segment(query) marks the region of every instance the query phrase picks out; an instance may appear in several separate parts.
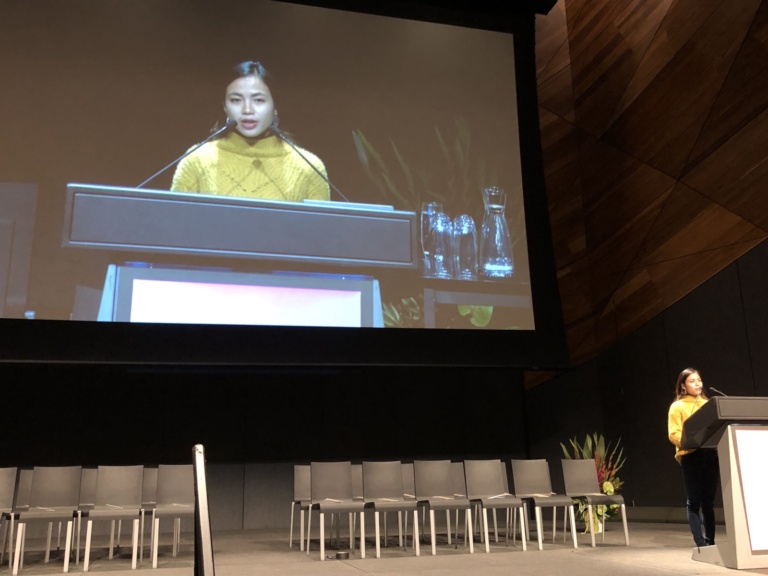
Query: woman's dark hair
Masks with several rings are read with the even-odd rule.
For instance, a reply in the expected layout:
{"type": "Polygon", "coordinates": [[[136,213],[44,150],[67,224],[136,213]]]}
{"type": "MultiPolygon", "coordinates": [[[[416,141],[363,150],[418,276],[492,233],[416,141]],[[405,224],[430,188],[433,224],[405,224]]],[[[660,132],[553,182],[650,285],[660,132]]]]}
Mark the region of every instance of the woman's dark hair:
{"type": "MultiPolygon", "coordinates": [[[[675,386],[675,398],[678,400],[682,398],[687,395],[685,384],[686,381],[689,376],[696,373],[701,374],[697,369],[689,367],[681,371],[677,378],[675,386]]],[[[707,399],[708,397],[702,387],[701,397],[707,399]]]]}
{"type": "Polygon", "coordinates": [[[234,70],[238,78],[246,77],[253,75],[258,77],[262,80],[266,80],[267,72],[263,65],[258,61],[252,61],[248,60],[235,65],[234,70]]]}

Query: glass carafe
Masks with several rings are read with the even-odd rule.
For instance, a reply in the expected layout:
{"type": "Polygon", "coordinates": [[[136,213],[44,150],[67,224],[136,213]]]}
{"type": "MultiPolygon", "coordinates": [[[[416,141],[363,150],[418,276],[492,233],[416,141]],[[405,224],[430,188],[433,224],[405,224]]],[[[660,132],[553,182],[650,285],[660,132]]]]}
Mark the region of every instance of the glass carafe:
{"type": "Polygon", "coordinates": [[[505,216],[505,207],[506,195],[503,189],[496,187],[491,187],[483,190],[483,196],[485,208],[484,218],[482,223],[480,253],[480,271],[483,276],[490,278],[507,278],[512,276],[514,272],[514,263],[510,235],[505,216]]]}

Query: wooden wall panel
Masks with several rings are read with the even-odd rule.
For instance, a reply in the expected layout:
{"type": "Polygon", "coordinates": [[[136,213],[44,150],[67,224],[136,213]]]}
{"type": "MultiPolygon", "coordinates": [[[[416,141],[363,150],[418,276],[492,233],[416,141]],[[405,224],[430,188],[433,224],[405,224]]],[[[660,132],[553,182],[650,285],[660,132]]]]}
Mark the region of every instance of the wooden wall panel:
{"type": "MultiPolygon", "coordinates": [[[[737,7],[725,0],[559,0],[548,16],[537,16],[537,46],[543,157],[558,278],[571,362],[582,364],[629,335],[768,237],[768,84],[768,0],[741,0],[737,7]]],[[[543,381],[547,375],[530,376],[528,385],[543,381]]]]}

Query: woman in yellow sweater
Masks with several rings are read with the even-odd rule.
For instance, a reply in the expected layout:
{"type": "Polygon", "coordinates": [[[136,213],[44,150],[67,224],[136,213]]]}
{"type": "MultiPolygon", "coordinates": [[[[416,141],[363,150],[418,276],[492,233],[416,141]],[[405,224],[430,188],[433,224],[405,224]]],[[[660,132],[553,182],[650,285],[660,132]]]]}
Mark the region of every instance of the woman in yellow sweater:
{"type": "Polygon", "coordinates": [[[680,464],[687,497],[687,514],[690,527],[696,546],[700,547],[715,544],[715,523],[714,502],[719,479],[719,466],[716,449],[702,448],[694,450],[686,450],[681,447],[681,439],[684,421],[708,401],[699,372],[693,368],[685,368],[678,376],[675,387],[676,400],[670,406],[668,417],[668,432],[670,440],[676,448],[675,458],[680,464]]]}
{"type": "Polygon", "coordinates": [[[277,113],[272,95],[264,79],[267,74],[260,62],[246,61],[235,67],[236,77],[225,89],[224,110],[228,119],[236,122],[236,126],[223,137],[204,144],[180,162],[174,174],[171,190],[230,196],[270,199],[297,202],[307,199],[328,200],[330,196],[329,185],[318,172],[327,177],[326,169],[318,157],[306,150],[295,150],[271,129],[277,125],[277,113]]]}

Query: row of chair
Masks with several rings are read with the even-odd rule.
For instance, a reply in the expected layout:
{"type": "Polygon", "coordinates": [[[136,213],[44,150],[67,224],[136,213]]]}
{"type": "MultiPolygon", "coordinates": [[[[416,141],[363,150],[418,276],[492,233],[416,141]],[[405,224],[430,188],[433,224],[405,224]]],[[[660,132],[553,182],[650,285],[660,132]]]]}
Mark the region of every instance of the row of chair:
{"type": "Polygon", "coordinates": [[[48,524],[45,562],[49,562],[53,524],[59,523],[59,547],[62,525],[66,524],[65,535],[64,572],[68,572],[73,540],[75,547],[75,562],[79,565],[81,526],[82,520],[86,519],[86,534],[83,571],[89,571],[93,522],[98,521],[111,521],[109,556],[112,560],[115,544],[115,522],[118,530],[117,543],[118,547],[122,520],[132,521],[132,568],[137,568],[137,551],[143,562],[145,514],[151,514],[151,532],[150,545],[153,567],[157,567],[160,518],[174,518],[173,555],[177,555],[180,538],[180,522],[183,517],[192,517],[194,513],[194,481],[192,465],[161,465],[155,468],[139,466],[99,466],[96,472],[93,502],[82,502],[81,487],[83,483],[83,468],[79,466],[51,467],[36,467],[32,470],[18,470],[14,468],[0,468],[0,563],[4,562],[4,555],[8,550],[8,564],[15,576],[23,565],[26,528],[29,523],[42,522],[48,524]],[[14,524],[17,530],[14,553],[14,524]]]}
{"type": "MultiPolygon", "coordinates": [[[[308,555],[312,512],[319,512],[319,536],[321,561],[325,559],[325,514],[330,514],[332,519],[346,513],[349,517],[350,550],[355,550],[355,525],[358,515],[360,520],[360,556],[365,559],[365,510],[374,512],[376,557],[380,558],[380,512],[389,512],[398,512],[399,545],[406,549],[408,513],[413,513],[413,547],[416,555],[420,554],[418,528],[418,513],[422,511],[422,524],[429,518],[432,555],[436,554],[435,511],[446,511],[448,544],[452,539],[450,512],[456,511],[456,539],[458,535],[459,510],[465,512],[465,546],[468,540],[470,553],[474,552],[472,519],[473,510],[482,515],[481,540],[489,553],[488,510],[493,512],[495,541],[499,542],[496,509],[506,509],[506,540],[511,529],[514,543],[516,535],[517,512],[520,511],[520,531],[522,547],[526,550],[528,503],[533,503],[539,549],[542,549],[542,508],[553,508],[553,542],[556,535],[557,507],[564,507],[564,539],[570,527],[573,546],[578,546],[573,505],[582,500],[587,506],[588,517],[592,517],[593,505],[620,505],[626,546],[629,542],[624,499],[619,495],[608,495],[601,493],[593,460],[561,460],[566,494],[555,494],[552,490],[548,461],[544,460],[511,460],[512,479],[508,481],[506,463],[498,460],[468,460],[460,462],[426,460],[403,463],[399,461],[370,462],[354,465],[349,462],[317,462],[294,466],[294,495],[291,507],[289,546],[293,546],[294,519],[297,508],[300,516],[299,548],[304,551],[304,516],[307,512],[306,551],[308,555]],[[403,537],[402,513],[406,514],[405,540],[403,537]]],[[[594,530],[590,530],[591,544],[595,546],[594,530]]]]}

